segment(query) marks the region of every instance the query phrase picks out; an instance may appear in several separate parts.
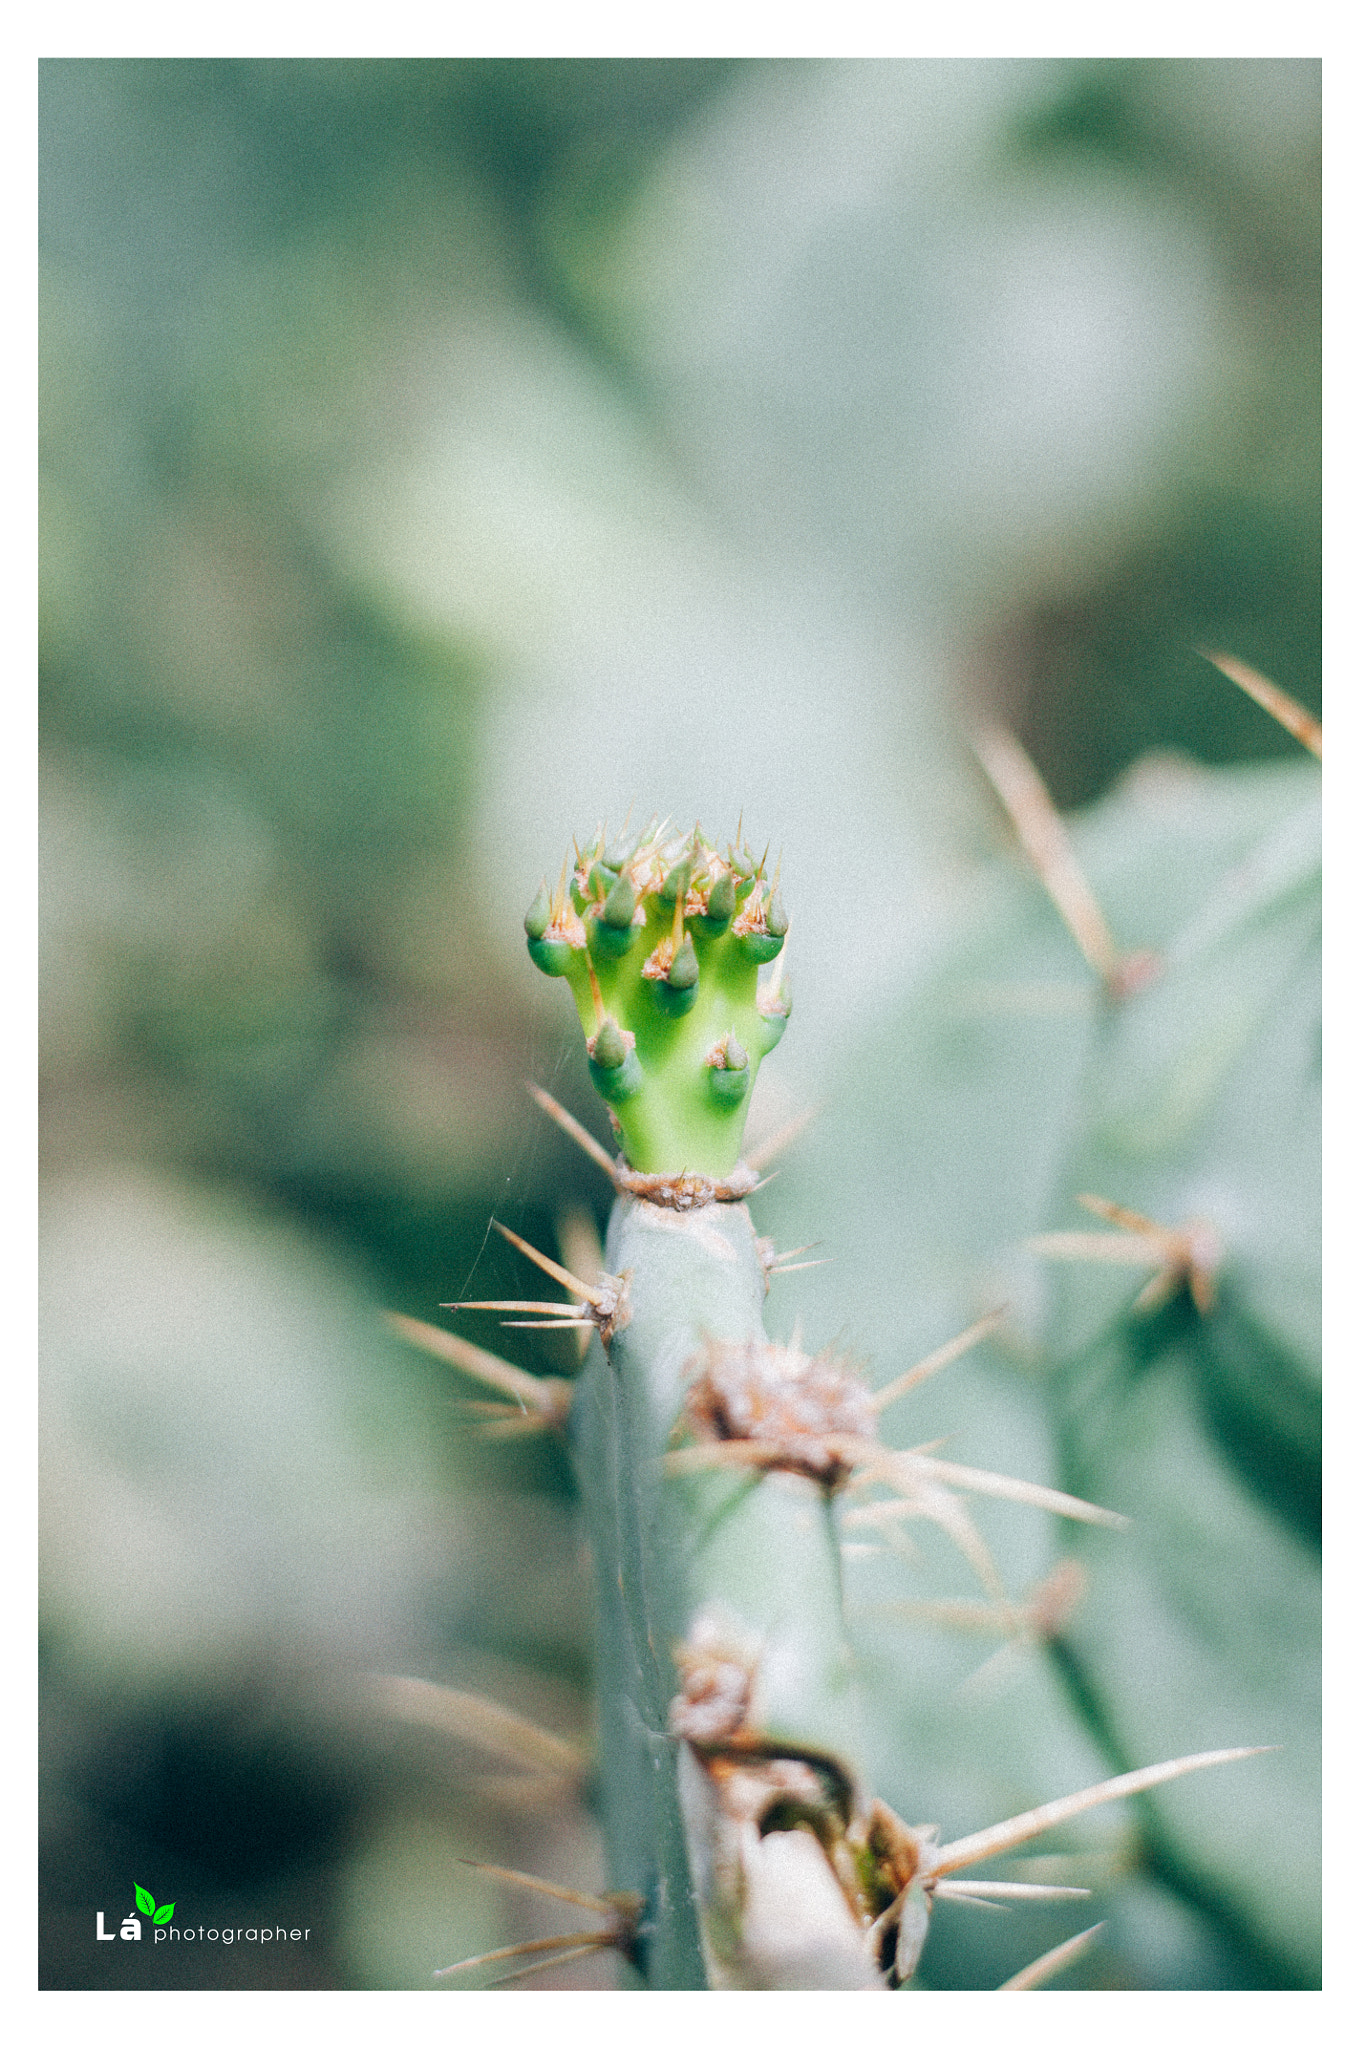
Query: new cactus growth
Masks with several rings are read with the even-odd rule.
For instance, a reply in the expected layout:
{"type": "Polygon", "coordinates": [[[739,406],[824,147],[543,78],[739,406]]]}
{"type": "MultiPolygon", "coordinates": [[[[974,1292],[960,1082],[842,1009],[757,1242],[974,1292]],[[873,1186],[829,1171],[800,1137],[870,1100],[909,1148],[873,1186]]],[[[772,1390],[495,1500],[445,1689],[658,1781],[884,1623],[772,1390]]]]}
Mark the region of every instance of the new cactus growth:
{"type": "MultiPolygon", "coordinates": [[[[748,847],[652,829],[611,843],[602,832],[536,897],[524,922],[533,963],[569,984],[585,1036],[589,1071],[620,1144],[616,1160],[540,1090],[539,1099],[610,1175],[616,1192],[600,1274],[574,1274],[515,1238],[573,1301],[459,1304],[529,1311],[591,1335],[583,1372],[574,1383],[525,1374],[443,1332],[403,1328],[515,1401],[522,1417],[566,1434],[578,1479],[596,1584],[597,1794],[614,1890],[585,1904],[605,1922],[570,1951],[615,1947],[649,1988],[895,1988],[911,1979],[938,1899],[1074,1896],[1080,1888],[973,1878],[963,1872],[1092,1807],[1256,1751],[1220,1748],[1137,1769],[941,1846],[936,1828],[900,1817],[875,1788],[885,1746],[864,1706],[880,1676],[845,1597],[847,1532],[933,1521],[968,1562],[994,1625],[1016,1640],[1051,1640],[1063,1675],[1092,1689],[1103,1681],[1098,1647],[1084,1670],[1063,1635],[1079,1566],[1062,1564],[1028,1610],[1012,1601],[966,1502],[973,1494],[1030,1504],[1087,1531],[1125,1527],[1121,1516],[1070,1493],[888,1444],[879,1429],[886,1410],[999,1326],[998,1307],[875,1392],[851,1358],[771,1338],[763,1319],[771,1275],[792,1269],[757,1232],[747,1204],[759,1177],[741,1153],[752,1084],[791,1014],[781,955],[788,926],[778,888],[748,847]]],[[[1199,1053],[1190,1128],[1205,1099],[1206,1047],[1236,1058],[1253,1026],[1239,1002],[1234,1036],[1178,1007],[1176,976],[1274,915],[1277,902],[1293,906],[1282,962],[1310,939],[1308,816],[1271,828],[1244,868],[1163,955],[1119,956],[1055,818],[1036,814],[1025,762],[998,740],[983,752],[1059,912],[1094,972],[1091,1102],[1109,1101],[1103,1163],[1118,1138],[1145,1160],[1161,1142],[1160,1127],[1125,1113],[1146,1029],[1160,1057],[1188,1033],[1199,1053]]],[[[1240,1288],[1213,1217],[1155,1218],[1124,1202],[1129,1172],[1086,1201],[1106,1232],[1032,1235],[1029,1257],[1094,1284],[1057,1293],[1052,1344],[1057,1431],[1072,1479],[1100,1491],[1099,1427],[1110,1401],[1109,1323],[1182,1313],[1230,1335],[1219,1298],[1240,1288]]],[[[1089,1929],[1010,1978],[1002,1988],[1033,1988],[1080,1953],[1089,1929]]]]}
{"type": "Polygon", "coordinates": [[[603,832],[574,860],[550,896],[546,880],[524,920],[530,956],[545,973],[566,979],[586,1034],[590,1079],[607,1105],[628,1165],[641,1175],[695,1174],[720,1181],[737,1165],[749,1096],[762,1058],[777,1044],[789,1015],[788,991],[777,975],[762,989],[759,970],[780,953],[787,927],[778,890],[748,848],[738,843],[722,854],[698,832],[679,840],[651,829],[609,845],[603,832]]]}

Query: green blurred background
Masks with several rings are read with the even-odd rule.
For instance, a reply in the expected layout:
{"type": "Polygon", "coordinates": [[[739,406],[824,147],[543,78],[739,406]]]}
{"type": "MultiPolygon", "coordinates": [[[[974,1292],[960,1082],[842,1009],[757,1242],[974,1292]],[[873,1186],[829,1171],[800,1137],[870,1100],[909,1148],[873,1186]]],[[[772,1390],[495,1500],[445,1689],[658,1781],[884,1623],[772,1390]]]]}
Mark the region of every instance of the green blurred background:
{"type": "MultiPolygon", "coordinates": [[[[1294,744],[1193,652],[1225,646],[1316,708],[1319,700],[1319,67],[1307,62],[55,61],[42,65],[44,1088],[44,1984],[56,1988],[424,1988],[438,1964],[549,1925],[456,1860],[484,1856],[588,1887],[603,1877],[587,1801],[515,1802],[471,1745],[384,1719],[362,1677],[394,1670],[484,1692],[573,1738],[589,1739],[588,1602],[565,1462],[554,1449],[471,1440],[446,1370],[387,1342],[377,1312],[523,1288],[490,1213],[548,1246],[564,1206],[605,1214],[600,1178],[535,1116],[522,1083],[538,1078],[598,1128],[566,1008],[525,962],[519,917],[575,833],[655,809],[781,845],[799,1006],[754,1111],[767,1124],[845,1084],[847,1046],[881,1046],[977,864],[1007,842],[962,737],[984,710],[1016,728],[1064,806],[1090,802],[1151,748],[1214,764],[1292,759],[1294,744]],[[135,1880],[194,1920],[306,1921],[306,1952],[95,1947],[92,1916],[127,1912],[135,1880]]],[[[1306,1984],[1308,1963],[1252,1939],[1166,1865],[1090,1984],[1306,1984]]],[[[786,1200],[849,1241],[863,1194],[817,1172],[815,1153],[786,1200]]],[[[981,1936],[927,1950],[930,1983],[986,1986],[1000,1974],[981,1936]]],[[[796,1283],[810,1339],[829,1339],[851,1309],[832,1268],[796,1283]]],[[[506,1355],[561,1371],[545,1341],[505,1332],[506,1355]]],[[[1054,1752],[1080,1781],[1083,1737],[1059,1733],[1054,1752]]],[[[608,1984],[604,1965],[534,1984],[608,1984]]]]}

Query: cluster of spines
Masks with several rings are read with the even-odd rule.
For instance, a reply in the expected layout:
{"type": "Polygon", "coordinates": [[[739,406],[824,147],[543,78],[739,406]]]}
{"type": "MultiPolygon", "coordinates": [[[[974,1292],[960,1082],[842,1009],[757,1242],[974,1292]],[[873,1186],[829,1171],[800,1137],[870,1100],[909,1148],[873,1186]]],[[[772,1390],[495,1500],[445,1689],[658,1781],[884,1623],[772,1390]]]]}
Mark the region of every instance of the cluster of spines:
{"type": "Polygon", "coordinates": [[[734,1164],[749,1093],[760,1060],[779,1041],[791,1008],[783,976],[760,988],[758,971],[780,954],[788,927],[777,883],[740,835],[722,852],[699,831],[677,836],[654,824],[610,841],[604,831],[566,863],[555,892],[544,881],[524,920],[529,953],[542,972],[568,980],[585,1030],[592,1082],[613,1112],[628,1159],[635,1168],[668,1172],[734,1164]],[[651,1082],[655,1106],[631,1117],[626,1110],[651,1082]]]}

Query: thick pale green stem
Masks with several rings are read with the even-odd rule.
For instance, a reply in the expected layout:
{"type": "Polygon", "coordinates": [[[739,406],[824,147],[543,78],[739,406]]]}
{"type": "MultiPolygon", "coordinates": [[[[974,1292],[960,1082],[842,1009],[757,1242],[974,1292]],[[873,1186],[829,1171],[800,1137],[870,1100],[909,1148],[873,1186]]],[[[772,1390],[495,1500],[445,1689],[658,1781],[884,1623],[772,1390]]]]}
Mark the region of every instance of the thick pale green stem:
{"type": "Polygon", "coordinates": [[[858,1784],[854,1678],[842,1624],[838,1541],[829,1494],[817,1480],[793,1471],[714,1470],[667,1473],[664,1462],[706,1346],[768,1346],[762,1319],[766,1275],[746,1204],[719,1204],[683,1213],[625,1196],[615,1207],[605,1256],[612,1271],[628,1275],[625,1305],[606,1348],[594,1345],[573,1412],[573,1436],[598,1585],[603,1816],[616,1886],[641,1892],[649,1901],[647,1979],[657,1989],[717,1983],[869,1985],[878,1981],[857,1920],[814,1829],[844,1835],[858,1784]],[[825,1894],[812,1955],[779,1959],[791,1926],[778,1901],[819,1886],[825,1894]],[[723,1808],[721,1759],[726,1738],[750,1751],[747,1792],[764,1805],[747,1821],[723,1808]],[[750,1692],[726,1718],[705,1699],[704,1660],[739,1689],[744,1669],[750,1692]],[[778,1759],[786,1759],[791,1794],[778,1811],[778,1759]],[[693,1674],[697,1703],[684,1701],[677,1658],[693,1674]],[[771,1841],[793,1830],[798,1843],[771,1841]]]}

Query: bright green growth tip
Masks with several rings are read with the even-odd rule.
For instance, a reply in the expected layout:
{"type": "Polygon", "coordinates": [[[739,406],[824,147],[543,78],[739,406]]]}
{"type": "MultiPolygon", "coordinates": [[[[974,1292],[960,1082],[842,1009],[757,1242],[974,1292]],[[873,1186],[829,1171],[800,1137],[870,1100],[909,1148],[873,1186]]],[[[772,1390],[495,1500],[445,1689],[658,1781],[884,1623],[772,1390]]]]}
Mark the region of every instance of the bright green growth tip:
{"type": "Polygon", "coordinates": [[[777,1043],[789,1016],[791,998],[778,968],[762,988],[758,970],[780,954],[788,925],[778,890],[765,877],[764,862],[742,844],[720,853],[698,830],[682,836],[654,827],[609,842],[602,830],[576,857],[552,894],[544,883],[524,919],[529,953],[542,972],[568,980],[586,1036],[591,1078],[607,1104],[627,1162],[641,1173],[727,1175],[739,1160],[750,1092],[761,1060],[777,1043]]]}

